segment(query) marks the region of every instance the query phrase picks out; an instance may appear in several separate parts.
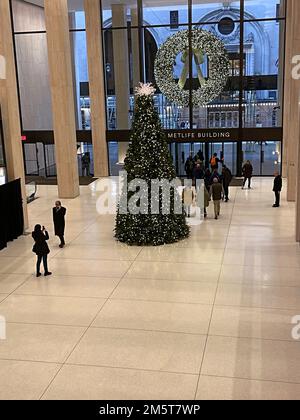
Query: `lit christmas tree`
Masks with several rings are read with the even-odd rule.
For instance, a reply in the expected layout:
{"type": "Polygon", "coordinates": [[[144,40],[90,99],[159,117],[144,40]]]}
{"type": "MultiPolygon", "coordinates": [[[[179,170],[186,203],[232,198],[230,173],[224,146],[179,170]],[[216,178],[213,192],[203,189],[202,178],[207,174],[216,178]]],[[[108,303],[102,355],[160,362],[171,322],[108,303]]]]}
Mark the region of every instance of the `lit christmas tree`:
{"type": "Polygon", "coordinates": [[[117,213],[115,233],[118,240],[131,245],[151,245],[155,246],[177,242],[189,236],[189,228],[186,223],[185,215],[182,206],[182,201],[176,187],[176,172],[172,160],[165,135],[160,122],[159,117],[154,107],[153,97],[155,90],[151,84],[141,84],[136,90],[136,100],[133,130],[127,155],[124,164],[124,170],[127,174],[127,183],[123,188],[117,213]],[[154,188],[157,183],[164,183],[169,186],[169,194],[162,187],[154,188]],[[132,182],[140,185],[136,190],[127,186],[132,182]]]}

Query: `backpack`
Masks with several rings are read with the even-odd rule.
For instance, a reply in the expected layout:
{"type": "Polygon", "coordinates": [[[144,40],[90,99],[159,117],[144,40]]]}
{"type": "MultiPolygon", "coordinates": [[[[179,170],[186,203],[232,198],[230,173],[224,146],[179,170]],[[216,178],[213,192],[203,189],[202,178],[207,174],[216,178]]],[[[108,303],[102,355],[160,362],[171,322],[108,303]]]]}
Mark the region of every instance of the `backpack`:
{"type": "Polygon", "coordinates": [[[216,158],[214,155],[213,157],[212,157],[210,162],[212,167],[215,167],[217,163],[216,158]]]}

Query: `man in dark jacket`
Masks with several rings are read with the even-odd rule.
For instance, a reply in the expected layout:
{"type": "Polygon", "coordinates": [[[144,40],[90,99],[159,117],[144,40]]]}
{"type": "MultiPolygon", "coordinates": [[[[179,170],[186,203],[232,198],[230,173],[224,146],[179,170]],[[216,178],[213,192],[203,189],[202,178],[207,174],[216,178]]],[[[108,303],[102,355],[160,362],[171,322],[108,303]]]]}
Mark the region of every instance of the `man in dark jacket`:
{"type": "Polygon", "coordinates": [[[192,153],[191,153],[187,160],[186,159],[185,166],[185,171],[188,179],[192,179],[193,177],[194,165],[195,165],[192,153]]]}
{"type": "Polygon", "coordinates": [[[211,193],[212,199],[214,203],[215,219],[217,220],[220,215],[220,205],[222,197],[223,189],[222,185],[219,182],[217,178],[214,178],[213,183],[211,187],[211,193]]]}
{"type": "Polygon", "coordinates": [[[228,202],[229,200],[229,187],[233,177],[231,171],[224,165],[223,169],[222,170],[223,188],[224,188],[225,202],[228,202]]]}
{"type": "Polygon", "coordinates": [[[243,190],[245,186],[248,179],[248,188],[251,189],[251,181],[253,174],[253,167],[250,161],[248,160],[243,167],[242,171],[243,173],[244,178],[243,187],[242,186],[243,190]]]}
{"type": "Polygon", "coordinates": [[[200,163],[197,163],[195,167],[193,173],[193,177],[194,183],[196,186],[197,180],[204,179],[204,173],[200,163]]]}
{"type": "Polygon", "coordinates": [[[280,207],[280,197],[282,189],[282,178],[278,171],[274,175],[275,177],[274,182],[273,191],[275,194],[275,203],[272,207],[276,208],[280,207]]]}
{"type": "Polygon", "coordinates": [[[56,201],[54,209],[53,207],[53,218],[55,233],[55,235],[59,237],[61,242],[60,244],[60,248],[63,248],[65,245],[64,235],[65,231],[65,222],[66,208],[62,207],[62,205],[60,201],[56,201]]]}

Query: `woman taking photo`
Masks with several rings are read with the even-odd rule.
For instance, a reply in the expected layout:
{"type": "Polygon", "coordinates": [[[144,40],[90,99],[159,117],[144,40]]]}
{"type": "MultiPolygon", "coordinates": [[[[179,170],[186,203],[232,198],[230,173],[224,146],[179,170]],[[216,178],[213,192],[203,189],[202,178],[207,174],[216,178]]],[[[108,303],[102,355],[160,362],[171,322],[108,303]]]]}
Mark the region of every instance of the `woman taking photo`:
{"type": "Polygon", "coordinates": [[[34,238],[35,243],[33,247],[33,252],[37,255],[36,276],[39,277],[41,276],[40,269],[41,262],[43,261],[44,269],[44,275],[49,277],[52,273],[48,271],[47,257],[50,252],[47,242],[48,239],[49,241],[49,236],[47,231],[46,231],[44,227],[42,228],[41,229],[41,225],[36,225],[33,233],[32,234],[33,240],[34,238]]]}

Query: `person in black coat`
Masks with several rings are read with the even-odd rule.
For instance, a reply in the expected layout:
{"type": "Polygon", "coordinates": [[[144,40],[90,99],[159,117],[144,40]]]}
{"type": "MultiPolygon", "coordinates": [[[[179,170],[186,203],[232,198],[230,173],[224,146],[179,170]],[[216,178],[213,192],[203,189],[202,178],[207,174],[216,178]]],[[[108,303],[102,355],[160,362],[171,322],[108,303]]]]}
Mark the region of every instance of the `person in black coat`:
{"type": "Polygon", "coordinates": [[[233,177],[231,171],[224,164],[222,171],[223,185],[225,198],[225,202],[228,202],[229,200],[229,187],[231,183],[233,177]]]}
{"type": "Polygon", "coordinates": [[[65,222],[66,208],[62,207],[62,203],[60,201],[56,201],[55,206],[53,209],[53,219],[55,234],[57,236],[60,238],[60,248],[63,248],[65,245],[65,241],[64,237],[65,231],[65,222]]]}
{"type": "Polygon", "coordinates": [[[190,154],[190,155],[186,161],[185,164],[185,170],[188,179],[192,179],[193,176],[194,166],[195,165],[194,160],[192,154],[190,154]]]}
{"type": "Polygon", "coordinates": [[[33,251],[37,256],[36,272],[36,276],[39,277],[41,276],[40,269],[41,262],[43,261],[44,270],[44,274],[45,276],[49,276],[52,274],[48,269],[47,257],[50,252],[47,242],[49,240],[49,236],[47,231],[46,231],[44,227],[42,228],[41,229],[41,225],[36,225],[34,231],[32,232],[32,236],[35,242],[34,246],[33,247],[33,251]]]}
{"type": "Polygon", "coordinates": [[[277,172],[274,174],[275,176],[273,190],[273,191],[275,194],[275,205],[274,203],[273,207],[276,208],[280,207],[280,197],[282,189],[282,179],[281,175],[277,172]]]}

